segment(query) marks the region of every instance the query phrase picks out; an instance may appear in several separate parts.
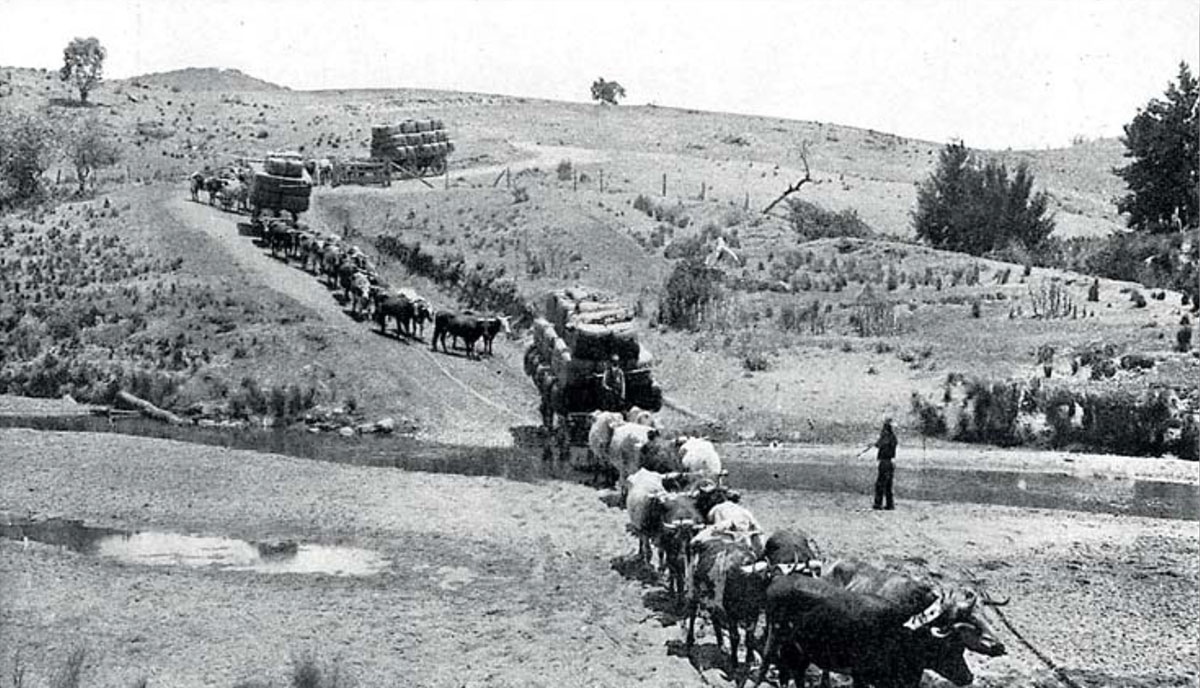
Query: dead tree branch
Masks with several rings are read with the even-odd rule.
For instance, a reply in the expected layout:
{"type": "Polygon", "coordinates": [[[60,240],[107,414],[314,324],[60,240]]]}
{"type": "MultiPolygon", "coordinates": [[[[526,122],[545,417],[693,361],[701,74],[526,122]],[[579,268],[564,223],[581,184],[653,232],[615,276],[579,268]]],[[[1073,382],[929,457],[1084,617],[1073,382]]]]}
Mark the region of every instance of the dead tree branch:
{"type": "Polygon", "coordinates": [[[807,156],[808,151],[807,142],[802,146],[800,156],[804,166],[804,177],[788,187],[784,192],[761,211],[764,215],[769,214],[772,209],[790,195],[800,190],[803,185],[812,181],[811,173],[807,156]]]}

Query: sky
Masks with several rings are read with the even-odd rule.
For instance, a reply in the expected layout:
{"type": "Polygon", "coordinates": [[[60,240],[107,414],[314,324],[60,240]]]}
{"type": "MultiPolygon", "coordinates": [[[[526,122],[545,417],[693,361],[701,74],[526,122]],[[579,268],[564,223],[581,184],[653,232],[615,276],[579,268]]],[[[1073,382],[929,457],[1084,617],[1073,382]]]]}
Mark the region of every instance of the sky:
{"type": "Polygon", "coordinates": [[[628,90],[625,102],[764,115],[858,126],[938,142],[960,139],[980,149],[1064,147],[1077,137],[1115,136],[1149,99],[1161,95],[1183,61],[1200,67],[1200,0],[747,0],[743,1],[505,0],[0,0],[0,65],[57,69],[63,47],[75,36],[97,36],[108,51],[105,77],[116,78],[193,66],[230,68],[295,89],[419,87],[504,94],[584,102],[596,77],[619,81],[628,90]]]}

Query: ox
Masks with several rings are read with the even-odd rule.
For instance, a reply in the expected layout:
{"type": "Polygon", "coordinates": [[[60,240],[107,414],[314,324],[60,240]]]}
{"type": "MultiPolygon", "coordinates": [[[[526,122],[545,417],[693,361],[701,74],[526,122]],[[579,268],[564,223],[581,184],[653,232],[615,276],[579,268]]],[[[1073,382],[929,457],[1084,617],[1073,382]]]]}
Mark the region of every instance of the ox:
{"type": "Polygon", "coordinates": [[[208,201],[209,205],[215,205],[218,195],[224,187],[227,180],[215,176],[204,179],[204,189],[208,195],[208,201]]]}
{"type": "Polygon", "coordinates": [[[467,358],[471,359],[476,357],[475,344],[484,335],[484,326],[479,317],[473,314],[446,312],[437,312],[434,317],[434,329],[431,339],[431,350],[435,352],[440,341],[443,352],[450,353],[446,341],[447,336],[462,339],[467,358]]]}
{"type": "Polygon", "coordinates": [[[675,440],[676,450],[684,470],[690,472],[701,474],[706,477],[715,478],[723,473],[722,462],[713,443],[707,439],[684,436],[680,436],[675,440]]]}
{"type": "Polygon", "coordinates": [[[199,203],[199,195],[201,191],[205,190],[206,186],[205,184],[206,180],[203,174],[199,172],[195,172],[190,177],[190,192],[192,200],[199,203]]]}
{"type": "Polygon", "coordinates": [[[626,478],[639,468],[647,468],[656,472],[667,473],[678,471],[679,465],[668,443],[659,438],[659,431],[655,428],[634,423],[624,422],[619,424],[613,423],[611,437],[606,454],[610,468],[617,474],[617,485],[624,495],[626,478]]]}
{"type": "Polygon", "coordinates": [[[761,682],[776,655],[785,665],[780,678],[802,677],[809,664],[854,677],[856,685],[874,685],[880,688],[917,688],[925,669],[930,669],[959,686],[971,684],[974,677],[963,656],[968,643],[975,643],[983,633],[973,622],[955,620],[974,601],[952,599],[948,604],[935,594],[933,602],[924,607],[930,596],[919,589],[890,584],[899,601],[874,593],[845,587],[838,582],[843,576],[832,572],[820,580],[792,576],[773,580],[767,591],[766,609],[768,628],[767,642],[756,684],[761,682]]]}
{"type": "Polygon", "coordinates": [[[875,594],[901,606],[928,610],[932,616],[927,623],[934,627],[955,627],[961,632],[964,643],[969,651],[992,657],[1006,655],[1006,649],[976,604],[981,601],[986,605],[1000,606],[1007,604],[1007,600],[997,601],[986,595],[982,598],[969,588],[944,589],[929,582],[919,580],[899,572],[884,570],[855,559],[844,559],[834,563],[825,574],[826,578],[852,591],[875,594]]]}
{"type": "MultiPolygon", "coordinates": [[[[736,668],[739,626],[746,629],[746,663],[751,662],[754,649],[754,631],[765,602],[768,587],[773,577],[795,575],[816,575],[820,570],[816,547],[803,531],[779,531],[771,536],[762,550],[765,561],[757,559],[752,533],[727,530],[729,524],[716,523],[701,531],[689,544],[688,571],[688,618],[687,647],[694,645],[694,621],[701,610],[707,614],[717,636],[718,649],[723,643],[722,630],[729,629],[732,665],[736,668]]],[[[724,520],[729,515],[720,513],[724,506],[739,506],[734,501],[726,501],[710,509],[710,513],[724,520]]],[[[751,515],[749,524],[757,526],[751,515]]]]}
{"type": "Polygon", "coordinates": [[[723,630],[729,631],[731,664],[735,669],[738,663],[739,627],[746,628],[746,662],[751,662],[754,649],[754,632],[765,602],[768,583],[767,571],[754,568],[754,564],[758,558],[754,548],[744,534],[722,531],[710,526],[700,531],[688,544],[687,569],[685,576],[688,621],[686,643],[689,650],[694,644],[695,621],[701,609],[707,614],[716,635],[718,648],[723,644],[723,630]]]}
{"type": "Polygon", "coordinates": [[[397,335],[403,334],[408,335],[408,324],[412,319],[414,311],[413,303],[404,296],[395,294],[388,294],[384,292],[376,292],[374,300],[374,317],[381,334],[386,334],[387,318],[393,318],[396,322],[397,335]]]}

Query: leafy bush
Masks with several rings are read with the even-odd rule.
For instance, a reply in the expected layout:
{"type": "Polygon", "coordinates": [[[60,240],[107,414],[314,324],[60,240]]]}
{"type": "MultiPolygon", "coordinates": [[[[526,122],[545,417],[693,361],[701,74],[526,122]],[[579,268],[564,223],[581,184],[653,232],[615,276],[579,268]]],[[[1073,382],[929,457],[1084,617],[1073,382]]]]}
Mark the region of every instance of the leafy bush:
{"type": "Polygon", "coordinates": [[[571,160],[565,159],[560,161],[556,167],[556,174],[559,181],[572,181],[574,174],[574,170],[571,160]]]}
{"type": "Polygon", "coordinates": [[[667,281],[659,306],[660,320],[670,328],[695,330],[707,315],[711,306],[721,298],[720,271],[706,267],[702,261],[694,258],[688,258],[677,263],[667,281]]]}
{"type": "Polygon", "coordinates": [[[996,444],[1004,446],[1045,442],[1054,447],[1075,447],[1090,451],[1142,456],[1160,456],[1168,451],[1185,458],[1194,457],[1197,426],[1195,411],[1189,411],[1186,399],[1178,411],[1169,391],[1155,388],[1138,394],[1127,390],[1077,391],[1064,387],[1050,387],[1037,378],[1028,383],[963,378],[957,374],[947,378],[942,405],[929,402],[914,393],[911,406],[921,431],[932,436],[948,436],[961,441],[996,444]],[[1047,430],[1044,436],[1030,436],[1022,427],[1022,419],[1031,416],[1044,418],[1047,430]]]}
{"type": "Polygon", "coordinates": [[[823,238],[842,237],[869,239],[876,236],[875,232],[859,217],[853,208],[837,212],[827,210],[813,203],[797,198],[788,198],[789,207],[788,218],[800,241],[806,241],[823,238]]]}

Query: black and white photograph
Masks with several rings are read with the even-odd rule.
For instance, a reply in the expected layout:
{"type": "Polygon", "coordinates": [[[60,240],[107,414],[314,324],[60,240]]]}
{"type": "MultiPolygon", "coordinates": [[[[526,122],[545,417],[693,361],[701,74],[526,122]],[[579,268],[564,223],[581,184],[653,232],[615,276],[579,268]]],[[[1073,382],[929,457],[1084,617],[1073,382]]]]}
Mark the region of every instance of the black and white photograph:
{"type": "Polygon", "coordinates": [[[1200,0],[0,0],[0,688],[948,688],[1200,688],[1200,0]]]}

